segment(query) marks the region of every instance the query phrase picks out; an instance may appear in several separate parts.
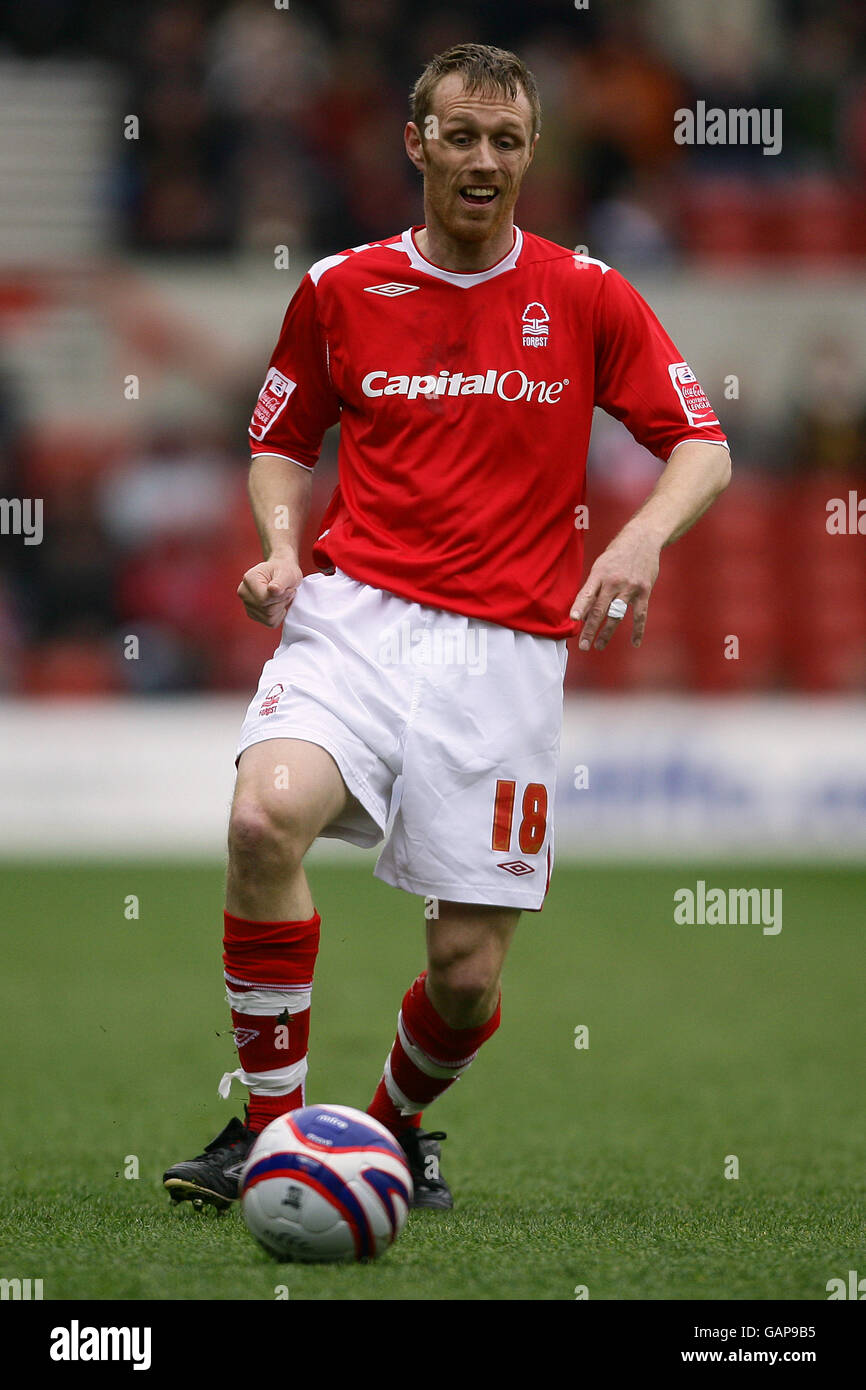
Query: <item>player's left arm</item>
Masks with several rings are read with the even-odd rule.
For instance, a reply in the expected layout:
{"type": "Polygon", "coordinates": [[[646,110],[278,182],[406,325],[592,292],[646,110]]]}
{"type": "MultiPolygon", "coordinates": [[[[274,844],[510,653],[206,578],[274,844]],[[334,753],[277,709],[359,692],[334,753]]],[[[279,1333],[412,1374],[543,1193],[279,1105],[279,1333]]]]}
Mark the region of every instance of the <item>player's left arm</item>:
{"type": "Polygon", "coordinates": [[[729,483],[731,468],[726,438],[702,387],[655,314],[634,287],[611,267],[601,274],[593,315],[595,354],[595,404],[625,424],[636,440],[666,464],[650,496],[594,563],[571,608],[571,618],[584,623],[578,647],[603,649],[622,621],[608,617],[610,601],[619,597],[633,608],[632,643],[639,647],[644,633],[651,590],[658,575],[661,550],[689,529],[729,483]]]}
{"type": "Polygon", "coordinates": [[[659,572],[661,550],[686,532],[728,485],[731,475],[730,451],[721,444],[689,439],[676,446],[650,496],[596,560],[571,609],[571,618],[584,622],[579,643],[581,650],[603,649],[621,622],[606,615],[612,599],[621,598],[632,607],[632,644],[637,647],[641,643],[647,619],[650,594],[659,572]]]}

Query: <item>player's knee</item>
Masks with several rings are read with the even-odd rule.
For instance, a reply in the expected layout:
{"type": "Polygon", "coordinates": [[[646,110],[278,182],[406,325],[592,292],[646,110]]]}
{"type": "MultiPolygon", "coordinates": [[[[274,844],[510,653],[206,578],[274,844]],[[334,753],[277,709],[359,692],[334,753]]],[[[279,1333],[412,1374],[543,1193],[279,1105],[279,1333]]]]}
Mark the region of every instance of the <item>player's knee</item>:
{"type": "Polygon", "coordinates": [[[278,809],[254,799],[237,800],[231,814],[229,829],[229,852],[234,866],[242,870],[245,865],[260,872],[272,866],[283,871],[300,863],[308,846],[301,817],[291,807],[283,806],[278,809]]]}
{"type": "Polygon", "coordinates": [[[494,1004],[499,985],[498,972],[490,967],[486,961],[472,958],[464,958],[431,965],[437,992],[442,998],[447,1000],[450,1014],[461,1017],[473,1016],[493,998],[494,1004]]]}

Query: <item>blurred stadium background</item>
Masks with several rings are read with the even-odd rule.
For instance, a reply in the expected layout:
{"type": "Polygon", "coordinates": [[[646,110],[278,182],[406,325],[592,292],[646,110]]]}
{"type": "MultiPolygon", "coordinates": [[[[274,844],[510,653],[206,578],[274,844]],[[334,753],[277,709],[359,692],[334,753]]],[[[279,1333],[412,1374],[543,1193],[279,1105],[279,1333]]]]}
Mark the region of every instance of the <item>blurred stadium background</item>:
{"type": "MultiPolygon", "coordinates": [[[[234,588],[260,552],[245,499],[246,425],[289,295],[312,260],[422,220],[419,182],[401,151],[408,90],[428,55],[458,40],[476,39],[518,48],[540,80],[544,136],[518,211],[527,228],[612,262],[638,285],[700,375],[731,439],[736,483],[697,528],[665,556],[644,647],[636,654],[622,638],[602,654],[572,655],[560,801],[560,852],[608,852],[613,827],[636,850],[861,853],[866,842],[866,575],[862,535],[828,533],[827,502],[866,494],[866,11],[853,0],[737,0],[709,11],[681,0],[576,7],[559,0],[418,6],[402,0],[334,0],[282,9],[263,0],[114,4],[101,0],[7,0],[0,25],[0,172],[0,496],[44,499],[43,543],[3,535],[0,568],[0,805],[5,853],[220,850],[238,721],[274,637],[245,619],[234,588]],[[683,147],[672,140],[674,110],[715,105],[783,110],[782,152],[766,156],[759,146],[683,147]],[[577,766],[589,768],[589,788],[574,787],[577,766]]],[[[649,490],[659,466],[614,420],[597,417],[590,460],[590,557],[649,490]]],[[[329,437],[315,479],[314,524],[335,482],[337,440],[329,437]]]]}

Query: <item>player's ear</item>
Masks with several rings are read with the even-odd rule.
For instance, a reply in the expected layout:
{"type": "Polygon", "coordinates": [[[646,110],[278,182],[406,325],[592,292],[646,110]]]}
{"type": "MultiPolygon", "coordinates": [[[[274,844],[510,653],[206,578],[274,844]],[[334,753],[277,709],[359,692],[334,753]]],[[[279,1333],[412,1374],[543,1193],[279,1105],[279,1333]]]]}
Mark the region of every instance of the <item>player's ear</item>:
{"type": "Polygon", "coordinates": [[[527,167],[532,161],[537,143],[540,137],[540,132],[537,132],[530,141],[527,167]]]}
{"type": "Polygon", "coordinates": [[[419,172],[423,172],[425,168],[425,161],[422,137],[415,123],[411,121],[405,126],[404,139],[407,156],[419,172]]]}

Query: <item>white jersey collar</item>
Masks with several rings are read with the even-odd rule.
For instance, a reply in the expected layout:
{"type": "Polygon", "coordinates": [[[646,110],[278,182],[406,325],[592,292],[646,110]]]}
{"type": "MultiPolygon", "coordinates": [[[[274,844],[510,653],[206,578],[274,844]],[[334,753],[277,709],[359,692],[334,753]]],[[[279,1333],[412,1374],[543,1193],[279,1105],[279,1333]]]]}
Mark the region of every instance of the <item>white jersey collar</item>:
{"type": "Polygon", "coordinates": [[[514,243],[507,255],[494,265],[480,272],[466,273],[451,271],[437,266],[422,255],[415,244],[412,233],[412,228],[405,230],[401,237],[400,248],[406,254],[413,269],[460,287],[468,288],[496,277],[515,267],[523,245],[523,234],[519,228],[515,227],[514,243]]]}

